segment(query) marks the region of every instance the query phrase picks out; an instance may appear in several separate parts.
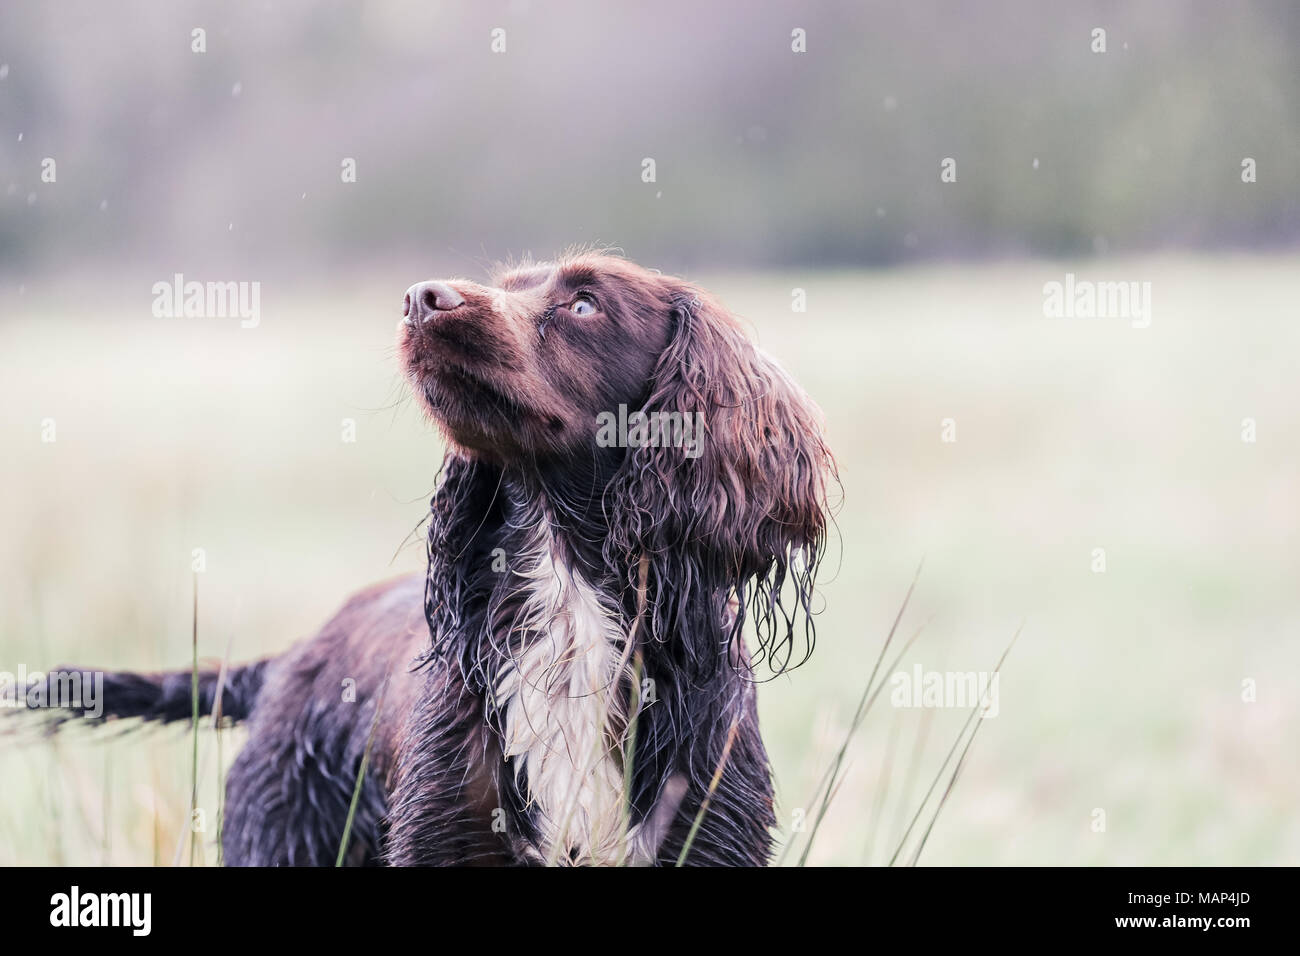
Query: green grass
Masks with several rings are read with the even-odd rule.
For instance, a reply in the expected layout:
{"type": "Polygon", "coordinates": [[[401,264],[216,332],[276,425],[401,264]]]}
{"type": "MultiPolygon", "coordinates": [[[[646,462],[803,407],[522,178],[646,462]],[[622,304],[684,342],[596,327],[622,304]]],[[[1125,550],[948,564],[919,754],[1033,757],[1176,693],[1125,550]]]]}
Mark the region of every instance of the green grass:
{"type": "MultiPolygon", "coordinates": [[[[1300,738],[1299,541],[1300,393],[1294,278],[1300,259],[1148,259],[1110,262],[1014,264],[889,272],[698,277],[753,323],[762,341],[824,406],[846,493],[826,577],[817,651],[806,666],[760,689],[761,719],[778,780],[778,816],[784,836],[799,826],[791,863],[818,812],[817,787],[845,737],[882,642],[918,562],[926,561],[902,632],[926,623],[906,659],[936,670],[988,670],[1023,619],[1024,631],[1002,674],[1000,716],[985,722],[926,844],[921,864],[1271,864],[1300,862],[1300,774],[1293,743],[1300,738]],[[1089,278],[1151,280],[1155,320],[1143,331],[1119,321],[1043,319],[1041,286],[1070,270],[1089,278]],[[788,314],[791,288],[808,290],[808,314],[788,314]],[[1255,445],[1238,440],[1242,417],[1259,422],[1255,445]],[[957,419],[957,443],[940,442],[940,420],[957,419]],[[1107,573],[1091,573],[1092,548],[1106,548],[1107,573]],[[1241,702],[1242,679],[1258,681],[1258,702],[1241,702]],[[1096,808],[1106,812],[1105,833],[1090,828],[1096,808]]],[[[423,563],[419,540],[398,549],[425,509],[442,448],[403,395],[392,361],[393,293],[386,279],[343,291],[265,290],[262,327],[247,332],[220,320],[153,320],[146,287],[106,292],[104,312],[85,316],[72,297],[37,284],[8,305],[0,333],[0,431],[9,454],[0,493],[0,670],[75,663],[126,668],[187,667],[191,654],[191,549],[206,548],[198,626],[200,658],[241,660],[273,652],[312,632],[354,588],[423,563]],[[357,420],[357,443],[340,442],[341,418],[357,420]],[[57,442],[40,443],[44,418],[57,420],[57,442]]],[[[71,733],[23,748],[5,738],[5,788],[0,803],[0,864],[167,864],[188,820],[193,746],[188,727],[120,736],[71,733]]],[[[967,713],[894,709],[884,695],[851,740],[807,864],[887,863],[967,713]]],[[[199,747],[198,807],[217,808],[217,747],[199,747]]],[[[225,732],[219,759],[227,767],[243,739],[239,729],[225,732]]],[[[213,863],[217,823],[210,822],[200,859],[213,863]]]]}

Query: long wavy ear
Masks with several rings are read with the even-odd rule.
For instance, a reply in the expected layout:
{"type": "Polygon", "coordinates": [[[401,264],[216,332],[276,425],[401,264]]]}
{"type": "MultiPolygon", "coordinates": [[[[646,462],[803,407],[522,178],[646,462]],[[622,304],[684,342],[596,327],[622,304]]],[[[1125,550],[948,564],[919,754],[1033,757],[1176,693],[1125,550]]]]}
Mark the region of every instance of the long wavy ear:
{"type": "Polygon", "coordinates": [[[468,457],[454,448],[447,452],[431,504],[427,538],[428,566],[425,590],[425,615],[431,638],[429,658],[448,652],[460,655],[462,668],[467,680],[478,667],[476,649],[466,636],[478,634],[473,616],[482,611],[482,569],[489,565],[488,550],[499,512],[500,468],[468,457]]]}
{"type": "Polygon", "coordinates": [[[675,331],[657,366],[653,388],[643,411],[681,415],[682,442],[655,440],[631,447],[606,500],[614,515],[605,557],[636,569],[642,555],[650,560],[651,638],[669,646],[695,680],[709,676],[747,624],[753,625],[757,646],[754,662],[776,673],[805,660],[814,645],[813,587],[825,543],[828,517],[827,490],[835,465],[824,439],[821,412],[780,366],[751,343],[736,319],[702,291],[683,285],[674,296],[675,331]]]}

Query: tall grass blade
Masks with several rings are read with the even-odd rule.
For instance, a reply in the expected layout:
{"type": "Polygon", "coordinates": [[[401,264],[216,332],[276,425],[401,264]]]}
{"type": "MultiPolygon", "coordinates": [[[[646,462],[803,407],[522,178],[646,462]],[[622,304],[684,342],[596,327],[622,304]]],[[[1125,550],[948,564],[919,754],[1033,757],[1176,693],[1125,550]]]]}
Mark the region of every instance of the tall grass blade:
{"type": "Polygon", "coordinates": [[[179,835],[172,865],[178,867],[182,864],[186,829],[190,836],[190,862],[193,866],[196,853],[197,833],[194,828],[195,815],[198,805],[198,781],[199,691],[199,672],[197,642],[198,618],[198,571],[192,573],[193,583],[192,620],[192,667],[191,678],[192,714],[191,729],[192,743],[191,766],[191,793],[188,820],[179,835]]]}
{"type": "MultiPolygon", "coordinates": [[[[948,784],[943,793],[933,815],[912,856],[909,865],[915,866],[935,824],[955,785],[965,764],[967,756],[983,721],[977,723],[959,757],[948,784]]],[[[1022,630],[1022,624],[1003,653],[993,673],[998,674],[1022,630]]]]}
{"type": "Polygon", "coordinates": [[[111,756],[110,751],[106,750],[104,761],[102,814],[102,866],[106,867],[110,865],[111,851],[111,756]]]}
{"type": "Polygon", "coordinates": [[[904,781],[902,792],[899,797],[897,809],[890,832],[899,833],[903,831],[906,818],[912,799],[936,711],[932,708],[925,708],[921,716],[921,723],[914,741],[910,760],[904,781]]]}
{"type": "Polygon", "coordinates": [[[877,782],[876,791],[868,824],[868,832],[863,854],[864,860],[869,864],[882,817],[888,793],[894,757],[897,748],[902,722],[902,711],[896,709],[877,782]]]}
{"type": "Polygon", "coordinates": [[[963,767],[968,753],[984,721],[980,720],[975,722],[974,728],[967,739],[966,743],[961,752],[948,783],[930,820],[909,861],[909,866],[915,866],[943,807],[952,791],[963,767]]]}
{"type": "Polygon", "coordinates": [[[191,834],[191,865],[193,865],[198,839],[198,835],[193,825],[195,812],[198,807],[198,757],[199,735],[199,675],[197,630],[198,632],[198,581],[197,572],[194,572],[192,623],[192,738],[190,828],[191,834]]]}
{"type": "Polygon", "coordinates": [[[619,853],[616,863],[617,867],[625,864],[631,825],[632,803],[632,794],[637,728],[642,701],[640,691],[640,685],[643,666],[643,657],[638,649],[633,656],[632,687],[630,704],[629,723],[623,757],[623,819],[619,853]]]}
{"type": "Polygon", "coordinates": [[[390,672],[381,687],[358,772],[336,860],[336,867],[343,866],[357,809],[367,770],[374,740],[383,710],[383,705],[391,676],[390,672]]]}
{"type": "MultiPolygon", "coordinates": [[[[824,788],[826,792],[821,800],[797,866],[805,866],[834,794],[829,784],[839,776],[851,741],[887,682],[887,677],[883,677],[877,684],[876,678],[910,601],[923,566],[921,561],[909,587],[875,663],[856,710],[833,761],[814,794],[813,803],[817,802],[818,795],[824,788]]],[[[924,629],[924,624],[911,637],[892,661],[889,670],[896,669],[898,663],[907,652],[924,629]]],[[[778,863],[784,859],[785,850],[778,863]]]]}
{"type": "Polygon", "coordinates": [[[216,808],[217,864],[219,868],[224,865],[223,841],[224,797],[225,778],[221,726],[224,689],[228,674],[233,644],[233,629],[232,629],[220,667],[215,687],[212,714],[212,724],[216,753],[216,773],[217,777],[216,808]]]}
{"type": "Polygon", "coordinates": [[[721,756],[705,796],[697,813],[676,862],[676,867],[683,866],[708,810],[712,799],[719,785],[729,757],[739,727],[739,716],[732,721],[721,756]]]}
{"type": "MultiPolygon", "coordinates": [[[[974,720],[984,706],[983,700],[976,702],[953,743],[949,751],[916,810],[888,865],[893,867],[908,840],[925,807],[928,803],[945,771],[974,720]]],[[[1021,632],[1022,625],[1015,634],[999,660],[993,672],[997,674],[1021,632]]],[[[971,739],[963,750],[963,757],[969,749],[970,743],[975,736],[972,732],[971,739]]],[[[955,779],[955,771],[954,776],[945,792],[950,791],[955,779]]]]}

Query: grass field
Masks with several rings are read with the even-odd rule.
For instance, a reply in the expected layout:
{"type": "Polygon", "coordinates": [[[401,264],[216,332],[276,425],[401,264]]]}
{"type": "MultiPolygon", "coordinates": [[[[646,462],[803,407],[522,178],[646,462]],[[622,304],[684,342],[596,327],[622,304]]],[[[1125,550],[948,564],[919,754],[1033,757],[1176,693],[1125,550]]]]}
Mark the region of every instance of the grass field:
{"type": "MultiPolygon", "coordinates": [[[[776,768],[782,826],[793,826],[837,747],[889,625],[918,564],[925,562],[901,635],[926,627],[906,662],[932,670],[989,671],[1021,622],[1024,630],[1001,675],[999,715],[986,721],[921,859],[922,864],[1300,864],[1300,697],[1300,506],[1300,311],[1294,293],[1300,258],[1032,262],[878,272],[699,277],[738,312],[824,407],[845,487],[813,660],[760,691],[765,736],[776,768]],[[1044,319],[1042,285],[1070,271],[1084,278],[1151,281],[1152,325],[1142,330],[1121,319],[1044,319]],[[808,314],[790,315],[793,287],[807,289],[808,314]],[[955,421],[956,442],[940,441],[943,419],[955,421]],[[1244,418],[1256,421],[1257,441],[1242,441],[1244,418]],[[1094,548],[1105,548],[1106,572],[1093,572],[1094,548]],[[1242,701],[1245,680],[1255,681],[1256,700],[1242,701]]],[[[0,671],[70,663],[134,669],[186,666],[190,656],[191,550],[204,548],[208,569],[198,578],[202,656],[260,657],[312,632],[352,589],[423,564],[419,536],[402,546],[425,509],[442,448],[402,392],[390,347],[405,276],[378,276],[348,287],[263,289],[261,326],[243,331],[236,320],[151,318],[148,277],[104,282],[91,309],[53,281],[7,292],[0,327],[0,430],[7,453],[0,486],[0,671]],[[356,442],[342,442],[343,419],[355,420],[356,442]],[[44,420],[54,419],[56,441],[41,441],[44,420]]],[[[80,733],[28,744],[4,737],[0,864],[170,864],[177,853],[189,803],[190,741],[181,728],[90,740],[80,733]]],[[[965,716],[963,712],[892,708],[886,695],[850,745],[848,773],[808,859],[815,864],[885,863],[965,716]]],[[[215,749],[205,732],[200,805],[215,809],[215,749]]],[[[215,863],[215,825],[209,824],[199,860],[215,863]]],[[[227,762],[238,748],[238,731],[222,736],[227,762]]]]}

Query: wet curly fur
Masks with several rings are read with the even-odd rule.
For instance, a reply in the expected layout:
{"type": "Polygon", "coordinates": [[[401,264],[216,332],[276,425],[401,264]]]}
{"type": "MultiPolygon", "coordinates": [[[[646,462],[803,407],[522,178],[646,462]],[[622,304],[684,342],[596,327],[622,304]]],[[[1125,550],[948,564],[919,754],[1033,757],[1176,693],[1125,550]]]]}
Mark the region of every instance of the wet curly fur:
{"type": "MultiPolygon", "coordinates": [[[[247,721],[249,740],[230,773],[223,842],[227,863],[247,865],[332,865],[368,738],[374,737],[346,861],[357,864],[671,863],[677,861],[719,766],[722,772],[685,861],[702,865],[762,865],[770,859],[774,818],[771,773],[756,721],[755,683],[800,663],[813,649],[814,581],[824,548],[832,464],[817,408],[777,364],[751,344],[736,320],[704,291],[609,255],[586,253],[506,270],[491,287],[461,280],[412,286],[398,343],[412,391],[448,439],[448,451],[429,513],[427,574],[377,586],[354,597],[316,636],[276,658],[232,670],[223,703],[225,717],[247,721]],[[669,442],[605,448],[594,440],[596,415],[619,406],[700,415],[705,431],[695,458],[669,442]]],[[[189,709],[160,707],[168,675],[108,675],[108,715],[188,719],[189,709]],[[146,692],[111,706],[126,680],[145,681],[146,692]]],[[[205,713],[215,694],[214,674],[203,674],[205,713]]]]}

